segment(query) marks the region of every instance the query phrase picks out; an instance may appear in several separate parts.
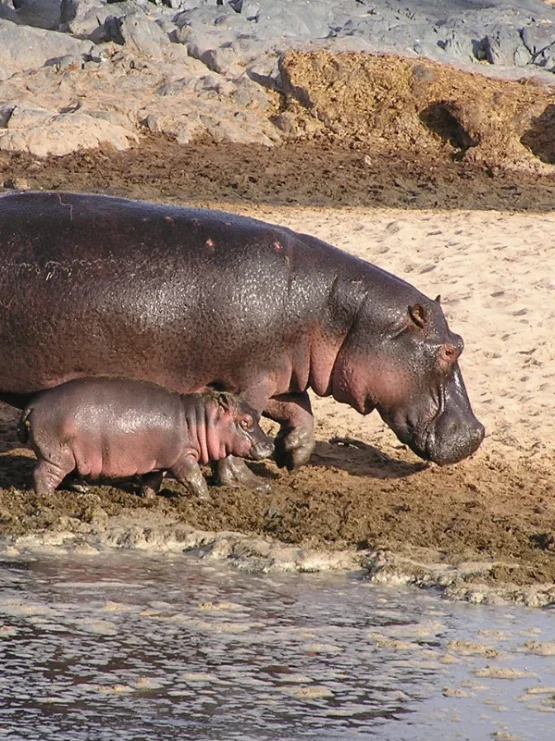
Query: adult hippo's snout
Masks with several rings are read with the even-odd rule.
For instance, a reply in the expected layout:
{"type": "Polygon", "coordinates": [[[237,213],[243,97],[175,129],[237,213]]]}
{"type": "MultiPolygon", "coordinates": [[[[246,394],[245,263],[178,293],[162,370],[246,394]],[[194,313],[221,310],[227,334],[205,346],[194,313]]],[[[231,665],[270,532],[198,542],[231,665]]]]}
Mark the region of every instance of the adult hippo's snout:
{"type": "Polygon", "coordinates": [[[440,412],[430,425],[426,439],[424,457],[440,465],[446,465],[456,463],[469,456],[477,450],[484,438],[485,428],[478,420],[473,413],[459,367],[457,366],[451,380],[444,388],[443,398],[440,412]]]}
{"type": "Polygon", "coordinates": [[[439,400],[434,393],[432,405],[437,410],[430,419],[428,409],[423,412],[422,408],[403,414],[398,413],[392,416],[381,414],[401,441],[420,457],[442,466],[456,463],[466,458],[476,451],[484,438],[485,429],[474,414],[466,390],[458,364],[454,369],[452,377],[439,391],[439,400]]]}

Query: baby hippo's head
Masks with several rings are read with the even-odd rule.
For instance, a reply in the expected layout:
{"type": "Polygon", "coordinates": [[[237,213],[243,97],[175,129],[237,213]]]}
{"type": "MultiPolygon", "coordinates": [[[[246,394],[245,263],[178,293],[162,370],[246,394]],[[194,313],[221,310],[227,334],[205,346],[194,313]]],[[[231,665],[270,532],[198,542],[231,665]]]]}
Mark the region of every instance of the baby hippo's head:
{"type": "Polygon", "coordinates": [[[219,457],[233,455],[253,460],[258,460],[271,457],[274,452],[274,443],[263,431],[259,424],[260,414],[244,401],[240,396],[226,392],[209,392],[205,395],[207,406],[214,404],[216,408],[214,417],[208,413],[208,420],[213,420],[213,428],[209,433],[210,437],[216,436],[219,444],[215,446],[208,446],[213,450],[217,447],[220,451],[219,457]]]}

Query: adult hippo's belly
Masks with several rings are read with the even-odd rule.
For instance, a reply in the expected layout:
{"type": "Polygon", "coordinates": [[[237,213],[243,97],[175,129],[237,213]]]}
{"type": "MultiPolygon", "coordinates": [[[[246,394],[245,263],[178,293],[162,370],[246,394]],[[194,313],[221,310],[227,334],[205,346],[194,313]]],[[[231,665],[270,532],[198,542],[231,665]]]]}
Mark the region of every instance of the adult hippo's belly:
{"type": "MultiPolygon", "coordinates": [[[[36,392],[81,376],[114,375],[151,381],[183,393],[214,387],[242,394],[250,405],[282,425],[275,445],[278,464],[292,470],[307,462],[313,448],[313,419],[307,389],[348,404],[364,414],[376,409],[398,437],[422,458],[441,464],[457,462],[477,450],[485,431],[472,412],[458,364],[463,340],[449,330],[441,306],[401,279],[317,239],[256,220],[216,211],[158,205],[104,196],[63,193],[23,193],[0,197],[0,398],[20,407],[36,392]]],[[[228,459],[220,471],[223,482],[246,482],[250,474],[242,463],[228,459]]]]}

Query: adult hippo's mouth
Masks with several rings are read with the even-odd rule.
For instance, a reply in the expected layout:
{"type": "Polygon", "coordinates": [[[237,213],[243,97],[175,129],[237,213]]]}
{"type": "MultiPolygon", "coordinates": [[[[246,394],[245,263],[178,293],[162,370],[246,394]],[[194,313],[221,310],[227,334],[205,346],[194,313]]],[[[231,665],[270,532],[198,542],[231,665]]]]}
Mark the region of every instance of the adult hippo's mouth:
{"type": "Polygon", "coordinates": [[[449,382],[428,397],[428,414],[424,413],[421,408],[406,410],[397,410],[393,414],[381,413],[382,417],[395,433],[401,442],[407,445],[418,456],[442,466],[456,463],[468,457],[478,449],[485,435],[485,428],[474,415],[469,401],[460,370],[457,365],[449,382]],[[435,409],[433,416],[429,416],[430,409],[435,409]]]}

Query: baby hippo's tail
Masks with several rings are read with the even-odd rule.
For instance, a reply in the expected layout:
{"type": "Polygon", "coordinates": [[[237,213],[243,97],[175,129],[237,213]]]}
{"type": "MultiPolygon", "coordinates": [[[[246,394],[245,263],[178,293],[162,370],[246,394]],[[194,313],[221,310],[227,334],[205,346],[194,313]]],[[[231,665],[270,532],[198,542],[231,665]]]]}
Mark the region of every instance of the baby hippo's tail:
{"type": "Polygon", "coordinates": [[[30,423],[29,418],[31,411],[30,407],[23,410],[23,411],[18,422],[17,429],[17,436],[20,441],[25,444],[29,442],[29,429],[30,423]]]}

